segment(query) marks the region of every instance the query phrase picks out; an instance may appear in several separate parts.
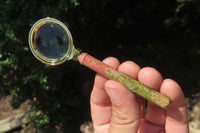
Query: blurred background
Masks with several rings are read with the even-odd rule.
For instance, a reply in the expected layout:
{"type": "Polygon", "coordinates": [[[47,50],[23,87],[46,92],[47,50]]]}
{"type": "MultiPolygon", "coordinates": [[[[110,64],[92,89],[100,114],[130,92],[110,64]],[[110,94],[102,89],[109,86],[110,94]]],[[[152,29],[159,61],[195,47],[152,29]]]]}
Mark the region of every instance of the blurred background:
{"type": "Polygon", "coordinates": [[[30,0],[32,1],[20,0],[16,1],[12,0],[0,0],[0,93],[2,98],[7,95],[12,96],[11,104],[13,108],[18,108],[20,104],[29,99],[33,102],[30,105],[30,110],[37,113],[27,116],[32,126],[39,132],[54,132],[59,125],[65,133],[80,132],[79,126],[83,123],[91,120],[90,113],[89,99],[94,80],[95,72],[84,67],[77,62],[71,61],[56,67],[49,67],[36,60],[29,49],[28,44],[28,34],[31,27],[37,20],[46,17],[52,17],[58,19],[67,25],[71,32],[74,40],[75,47],[79,48],[83,51],[88,53],[101,60],[109,56],[113,56],[117,58],[122,62],[128,60],[132,60],[142,67],[148,66],[154,67],[163,74],[163,78],[171,78],[180,83],[186,97],[191,98],[195,97],[200,91],[200,0],[132,0],[71,0],[30,0]]]}

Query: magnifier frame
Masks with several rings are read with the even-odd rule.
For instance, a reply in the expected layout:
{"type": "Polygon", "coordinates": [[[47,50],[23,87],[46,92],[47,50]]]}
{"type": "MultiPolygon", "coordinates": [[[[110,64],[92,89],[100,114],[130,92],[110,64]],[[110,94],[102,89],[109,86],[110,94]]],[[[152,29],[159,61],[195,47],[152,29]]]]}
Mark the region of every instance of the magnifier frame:
{"type": "Polygon", "coordinates": [[[33,25],[29,33],[29,46],[34,56],[40,61],[45,64],[53,65],[57,65],[61,64],[67,60],[72,59],[73,53],[77,50],[74,47],[72,38],[71,34],[69,30],[66,26],[65,24],[64,24],[60,21],[56,19],[47,17],[39,20],[33,25]],[[41,53],[40,50],[38,50],[36,43],[36,37],[38,29],[45,24],[49,24],[47,23],[55,24],[59,25],[66,33],[69,39],[69,44],[68,49],[65,55],[60,58],[56,59],[54,59],[48,58],[41,53]]]}

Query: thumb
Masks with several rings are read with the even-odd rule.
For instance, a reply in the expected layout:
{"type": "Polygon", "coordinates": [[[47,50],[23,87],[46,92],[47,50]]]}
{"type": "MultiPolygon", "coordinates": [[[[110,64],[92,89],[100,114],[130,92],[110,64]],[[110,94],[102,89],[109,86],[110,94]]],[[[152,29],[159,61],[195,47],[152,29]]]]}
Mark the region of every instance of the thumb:
{"type": "Polygon", "coordinates": [[[105,84],[105,87],[106,91],[110,98],[112,103],[112,114],[110,128],[109,133],[137,133],[140,122],[141,117],[140,112],[140,108],[138,100],[137,100],[135,95],[121,84],[117,82],[112,80],[108,80],[105,84]]]}

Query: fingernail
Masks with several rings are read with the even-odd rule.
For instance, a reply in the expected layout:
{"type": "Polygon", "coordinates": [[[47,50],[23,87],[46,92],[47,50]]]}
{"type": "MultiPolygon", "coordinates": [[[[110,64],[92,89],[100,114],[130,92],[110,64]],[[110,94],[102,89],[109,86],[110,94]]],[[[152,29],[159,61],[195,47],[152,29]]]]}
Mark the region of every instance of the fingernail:
{"type": "Polygon", "coordinates": [[[120,97],[116,90],[114,89],[105,88],[107,93],[109,96],[111,100],[111,102],[116,104],[120,103],[120,97]]]}

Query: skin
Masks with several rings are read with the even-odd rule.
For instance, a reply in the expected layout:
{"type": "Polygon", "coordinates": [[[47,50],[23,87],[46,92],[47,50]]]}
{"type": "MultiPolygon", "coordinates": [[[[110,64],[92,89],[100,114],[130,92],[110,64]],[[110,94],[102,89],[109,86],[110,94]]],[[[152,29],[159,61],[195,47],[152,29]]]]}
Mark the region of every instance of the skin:
{"type": "Polygon", "coordinates": [[[171,79],[163,79],[160,73],[155,69],[150,67],[146,67],[141,69],[137,64],[131,61],[127,61],[121,64],[119,62],[116,58],[112,57],[107,57],[103,62],[112,67],[122,72],[139,81],[143,84],[158,91],[163,94],[167,96],[171,99],[171,104],[167,109],[163,109],[148,101],[146,115],[144,109],[144,100],[127,89],[122,85],[115,81],[105,78],[98,74],[96,75],[93,90],[92,90],[90,102],[91,106],[91,112],[95,133],[189,133],[189,129],[187,115],[187,110],[184,95],[181,88],[176,82],[171,79]]]}

